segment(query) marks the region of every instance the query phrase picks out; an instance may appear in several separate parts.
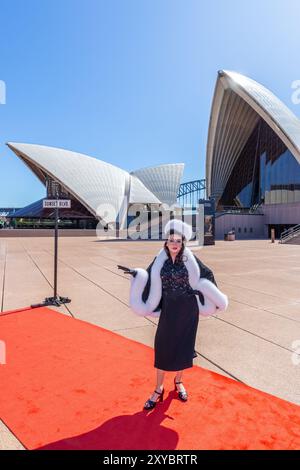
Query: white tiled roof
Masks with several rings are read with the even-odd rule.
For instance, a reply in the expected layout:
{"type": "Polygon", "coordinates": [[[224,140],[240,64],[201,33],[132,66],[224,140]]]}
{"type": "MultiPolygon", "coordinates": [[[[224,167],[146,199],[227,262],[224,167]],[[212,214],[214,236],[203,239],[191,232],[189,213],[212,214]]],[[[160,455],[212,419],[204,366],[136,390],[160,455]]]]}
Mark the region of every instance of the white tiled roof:
{"type": "Polygon", "coordinates": [[[161,201],[169,205],[176,203],[178,193],[183,173],[184,167],[184,163],[179,163],[175,164],[167,164],[144,168],[131,172],[131,175],[137,176],[150,191],[161,201]]]}
{"type": "Polygon", "coordinates": [[[272,92],[252,79],[235,72],[221,70],[218,74],[213,100],[210,119],[207,145],[206,166],[206,180],[208,196],[217,198],[221,196],[240,153],[259,119],[263,118],[266,122],[280,138],[295,157],[300,164],[300,121],[285,104],[280,101],[272,92]]]}
{"type": "Polygon", "coordinates": [[[165,202],[169,204],[171,200],[176,200],[183,169],[183,164],[177,164],[163,165],[130,173],[115,166],[93,157],[83,154],[59,148],[33,144],[16,143],[11,142],[7,144],[14,152],[38,177],[44,184],[47,175],[51,176],[54,180],[59,182],[66,190],[82,203],[95,217],[100,204],[112,204],[117,214],[124,202],[124,197],[128,198],[129,203],[151,203],[160,204],[165,202]]]}

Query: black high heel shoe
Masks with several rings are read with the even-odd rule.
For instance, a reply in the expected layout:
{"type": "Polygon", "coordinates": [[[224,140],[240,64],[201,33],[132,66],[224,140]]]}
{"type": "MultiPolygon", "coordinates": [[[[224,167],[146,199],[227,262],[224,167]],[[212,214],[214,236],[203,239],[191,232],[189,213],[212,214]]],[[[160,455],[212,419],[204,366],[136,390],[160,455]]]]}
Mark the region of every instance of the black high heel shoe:
{"type": "Polygon", "coordinates": [[[182,383],[180,380],[180,382],[176,382],[176,378],[174,378],[174,387],[175,391],[178,391],[178,395],[178,397],[179,397],[181,401],[185,401],[185,403],[188,399],[188,395],[186,391],[183,392],[178,390],[176,385],[182,383]]]}
{"type": "Polygon", "coordinates": [[[157,390],[155,390],[155,394],[156,392],[159,396],[157,400],[155,401],[154,401],[150,399],[147,400],[144,406],[144,409],[151,409],[155,407],[156,405],[156,403],[161,402],[163,401],[164,389],[160,392],[157,392],[157,390]]]}

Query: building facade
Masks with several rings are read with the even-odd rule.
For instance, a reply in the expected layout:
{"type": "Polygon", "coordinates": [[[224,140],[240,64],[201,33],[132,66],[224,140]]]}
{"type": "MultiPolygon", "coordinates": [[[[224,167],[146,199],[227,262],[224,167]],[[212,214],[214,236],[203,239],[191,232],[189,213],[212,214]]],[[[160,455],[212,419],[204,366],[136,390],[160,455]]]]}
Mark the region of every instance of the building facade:
{"type": "Polygon", "coordinates": [[[294,226],[300,222],[300,120],[272,93],[268,89],[251,79],[235,72],[219,71],[214,93],[208,134],[206,168],[207,194],[216,202],[216,238],[223,238],[225,232],[234,229],[238,238],[264,238],[270,236],[270,229],[275,228],[277,238],[283,230],[294,226]]]}

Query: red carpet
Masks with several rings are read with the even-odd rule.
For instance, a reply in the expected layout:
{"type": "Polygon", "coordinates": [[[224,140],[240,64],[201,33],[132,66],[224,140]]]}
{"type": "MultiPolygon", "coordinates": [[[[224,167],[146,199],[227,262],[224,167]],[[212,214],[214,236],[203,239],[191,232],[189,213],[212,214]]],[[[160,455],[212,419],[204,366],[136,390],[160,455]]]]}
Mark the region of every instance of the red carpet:
{"type": "Polygon", "coordinates": [[[300,449],[300,407],[241,384],[217,374],[195,366],[185,371],[185,383],[190,395],[188,403],[181,403],[172,389],[173,373],[167,374],[165,400],[150,412],[142,410],[144,402],[153,388],[154,377],[153,362],[153,349],[109,331],[69,317],[46,308],[20,311],[0,316],[0,339],[6,341],[7,355],[7,365],[0,365],[1,384],[0,403],[0,417],[9,428],[28,449],[224,449],[300,449]]]}

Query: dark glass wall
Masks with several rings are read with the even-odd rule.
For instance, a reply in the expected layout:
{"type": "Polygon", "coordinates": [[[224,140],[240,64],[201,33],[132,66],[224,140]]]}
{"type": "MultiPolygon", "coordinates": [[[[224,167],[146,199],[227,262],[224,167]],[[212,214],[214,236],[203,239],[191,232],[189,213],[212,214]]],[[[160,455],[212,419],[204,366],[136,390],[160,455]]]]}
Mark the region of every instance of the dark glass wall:
{"type": "Polygon", "coordinates": [[[266,123],[263,119],[260,119],[249,138],[238,159],[221,198],[219,202],[219,207],[224,205],[229,206],[248,207],[261,202],[266,204],[281,203],[300,202],[300,165],[282,141],[266,123]]]}

